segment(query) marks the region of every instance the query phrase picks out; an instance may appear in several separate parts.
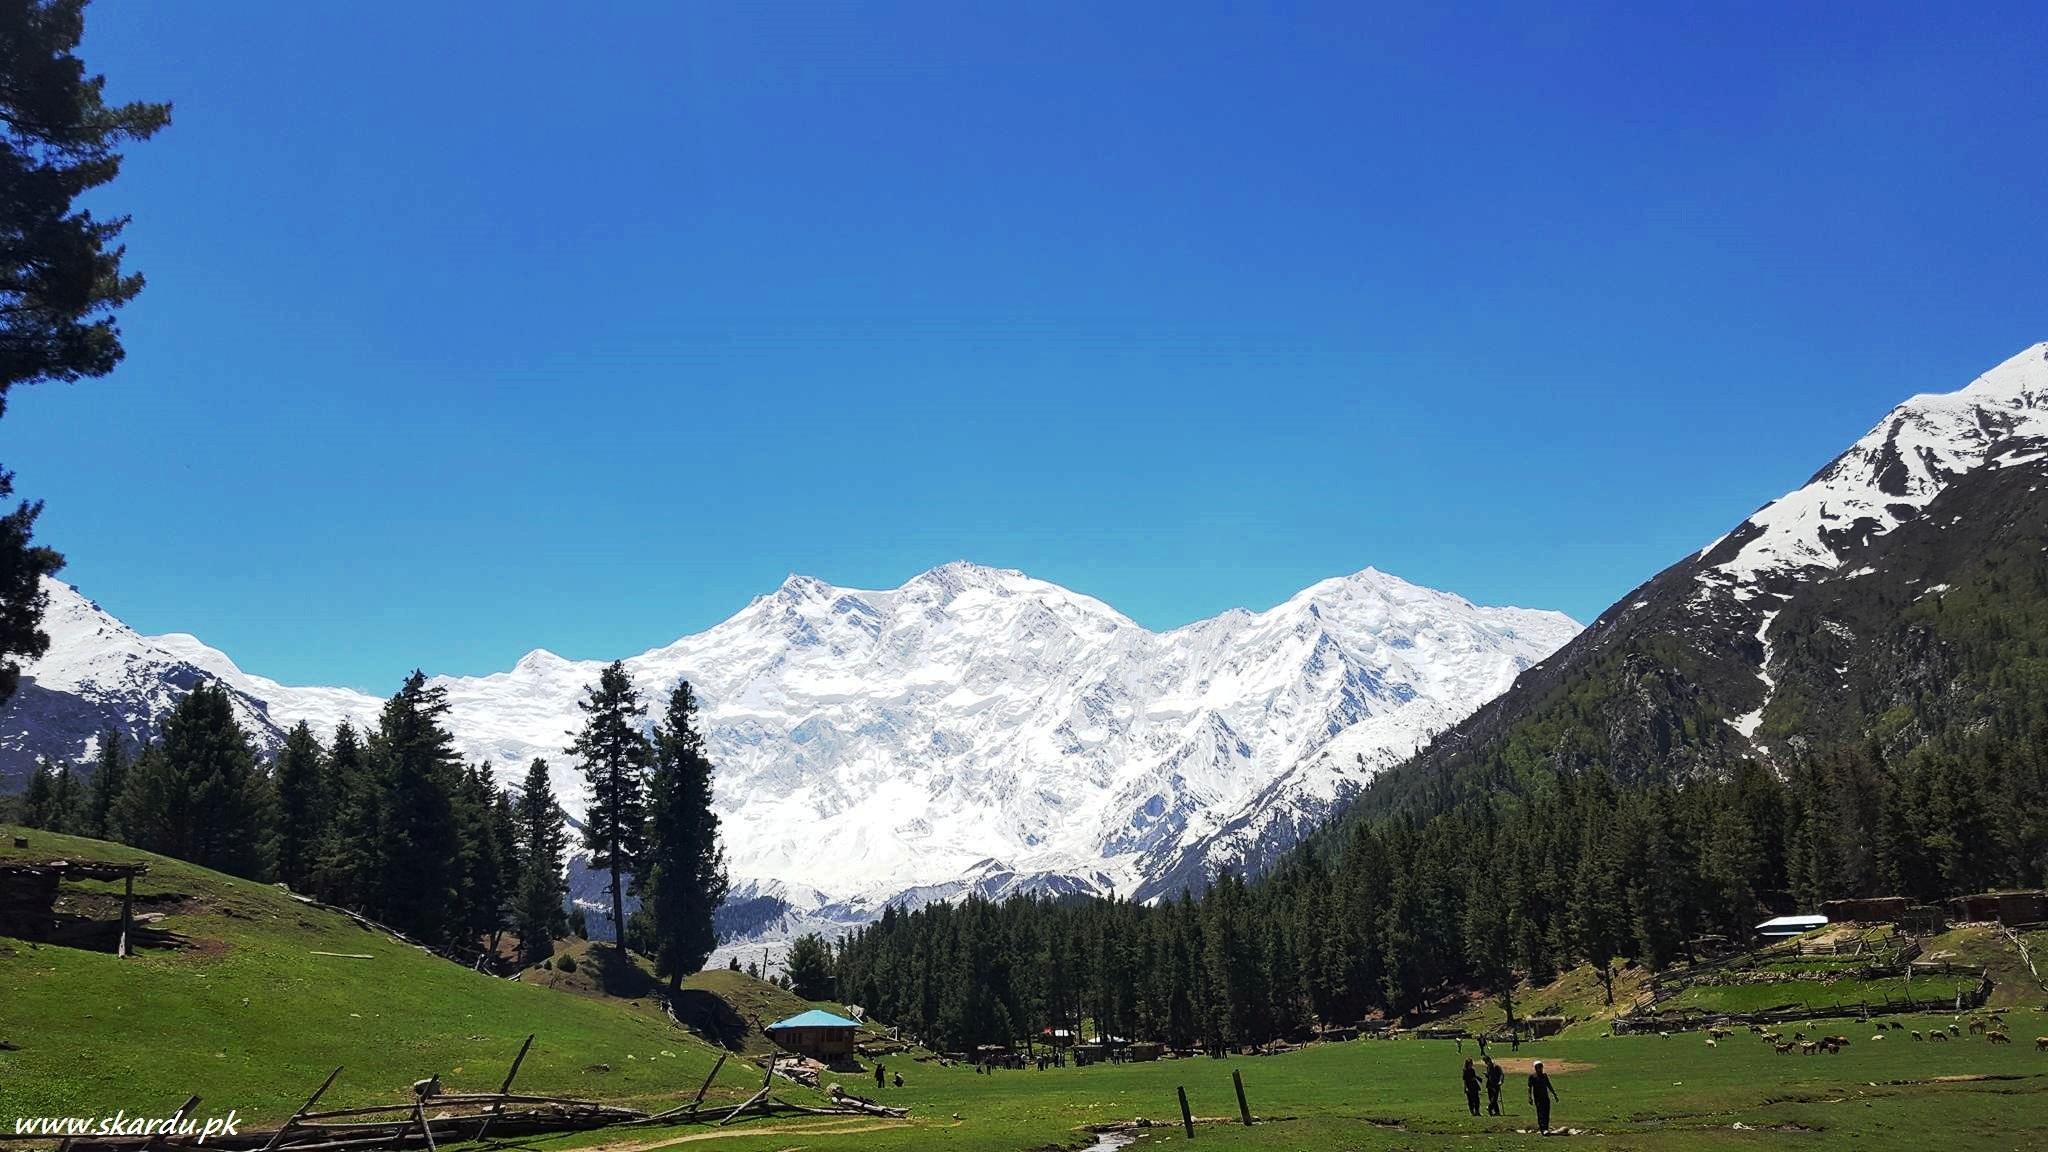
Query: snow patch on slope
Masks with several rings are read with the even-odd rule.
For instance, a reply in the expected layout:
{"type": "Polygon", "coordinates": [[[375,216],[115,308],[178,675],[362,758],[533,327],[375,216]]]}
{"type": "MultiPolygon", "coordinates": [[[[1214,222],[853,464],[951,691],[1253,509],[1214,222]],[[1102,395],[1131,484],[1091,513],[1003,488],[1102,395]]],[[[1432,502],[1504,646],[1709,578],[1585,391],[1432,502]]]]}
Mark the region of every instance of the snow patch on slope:
{"type": "MultiPolygon", "coordinates": [[[[2038,455],[2013,442],[2048,437],[2048,342],[2017,354],[1955,393],[1918,395],[1900,405],[1805,486],[1761,508],[1734,535],[1746,538],[1737,551],[1700,571],[1701,582],[1731,588],[1753,585],[1761,579],[1809,568],[1834,568],[1846,547],[1888,531],[1918,514],[1956,477],[1980,467],[1995,456],[2002,462],[2018,462],[2038,455]]],[[[1720,541],[1700,553],[1711,558],[1720,541]]]]}

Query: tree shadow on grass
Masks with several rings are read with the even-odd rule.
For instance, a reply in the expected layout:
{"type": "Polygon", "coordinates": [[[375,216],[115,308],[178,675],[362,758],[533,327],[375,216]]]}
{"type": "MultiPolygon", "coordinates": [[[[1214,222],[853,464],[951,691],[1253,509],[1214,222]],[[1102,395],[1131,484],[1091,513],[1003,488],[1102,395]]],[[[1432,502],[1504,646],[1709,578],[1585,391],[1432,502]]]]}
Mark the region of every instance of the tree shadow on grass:
{"type": "Polygon", "coordinates": [[[661,983],[635,963],[631,957],[608,945],[597,945],[590,948],[587,961],[596,984],[605,994],[622,999],[637,999],[655,997],[662,991],[661,983]]]}
{"type": "Polygon", "coordinates": [[[707,990],[683,988],[671,1000],[671,1007],[679,1022],[704,1039],[735,1053],[745,1051],[751,1028],[746,1019],[723,998],[707,990]]]}

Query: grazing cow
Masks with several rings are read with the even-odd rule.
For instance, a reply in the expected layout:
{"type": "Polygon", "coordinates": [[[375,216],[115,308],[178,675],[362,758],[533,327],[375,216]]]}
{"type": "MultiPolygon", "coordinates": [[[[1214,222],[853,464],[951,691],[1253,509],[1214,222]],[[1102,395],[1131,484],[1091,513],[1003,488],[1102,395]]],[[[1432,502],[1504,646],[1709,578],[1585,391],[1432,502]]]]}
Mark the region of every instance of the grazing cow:
{"type": "Polygon", "coordinates": [[[1911,1030],[1910,1033],[1911,1040],[1915,1042],[1921,1042],[1923,1038],[1921,1032],[1918,1030],[1911,1030]]]}
{"type": "Polygon", "coordinates": [[[1969,1032],[1974,1035],[1986,1032],[1988,1027],[1983,1019],[1977,1018],[1972,1018],[1968,1023],[1967,1027],[1969,1032]]]}
{"type": "Polygon", "coordinates": [[[1839,1054],[1841,1045],[1836,1038],[1830,1037],[1818,1042],[1819,1051],[1829,1054],[1839,1054]]]}
{"type": "Polygon", "coordinates": [[[1819,1051],[1820,1045],[1816,1042],[1808,1041],[1801,1044],[1801,1052],[1806,1055],[1812,1055],[1819,1051]]]}
{"type": "Polygon", "coordinates": [[[1948,1033],[1938,1029],[1929,1032],[1929,1040],[1937,1042],[1947,1042],[1950,1038],[1948,1033]]]}
{"type": "Polygon", "coordinates": [[[1839,1047],[1846,1047],[1850,1045],[1850,1039],[1845,1036],[1837,1035],[1829,1038],[1839,1047]]]}
{"type": "Polygon", "coordinates": [[[2010,1044],[2011,1042],[2009,1034],[2001,1030],[1993,1030],[1988,1033],[1987,1038],[1991,1044],[2010,1044]]]}
{"type": "Polygon", "coordinates": [[[1761,1037],[1765,1042],[1774,1044],[1780,1041],[1781,1037],[1780,1033],[1773,1031],[1761,1032],[1761,1037]]]}
{"type": "Polygon", "coordinates": [[[1774,1046],[1776,1052],[1780,1054],[1787,1054],[1793,1051],[1795,1046],[1791,1043],[1787,1042],[1781,1042],[1774,1046]]]}
{"type": "Polygon", "coordinates": [[[2048,1036],[2036,1037],[2036,1048],[2037,1052],[2048,1052],[2048,1036]]]}

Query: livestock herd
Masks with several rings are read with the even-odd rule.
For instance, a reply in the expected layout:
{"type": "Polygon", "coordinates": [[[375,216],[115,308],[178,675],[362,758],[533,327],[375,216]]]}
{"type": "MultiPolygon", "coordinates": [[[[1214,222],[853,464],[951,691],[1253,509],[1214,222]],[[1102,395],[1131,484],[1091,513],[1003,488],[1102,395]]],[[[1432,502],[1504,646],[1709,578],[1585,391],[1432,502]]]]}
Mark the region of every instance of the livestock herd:
{"type": "MultiPolygon", "coordinates": [[[[1964,1035],[1982,1036],[1993,1045],[2010,1045],[2012,1041],[2002,1013],[1994,1011],[1987,1016],[1973,1016],[1966,1024],[1951,1022],[1944,1028],[1930,1029],[1925,1035],[1918,1029],[1908,1029],[1897,1021],[1879,1023],[1871,1040],[1882,1042],[1889,1034],[1904,1032],[1914,1041],[1946,1042],[1964,1035]]],[[[1751,1024],[1747,1029],[1780,1054],[1838,1054],[1851,1043],[1850,1037],[1838,1035],[1810,1038],[1802,1031],[1795,1031],[1789,1040],[1781,1032],[1768,1030],[1763,1025],[1751,1024]]],[[[1731,1028],[1714,1027],[1707,1030],[1706,1044],[1712,1048],[1735,1034],[1731,1028]]],[[[2048,1052],[2048,1035],[2035,1038],[2036,1052],[2048,1052]]]]}

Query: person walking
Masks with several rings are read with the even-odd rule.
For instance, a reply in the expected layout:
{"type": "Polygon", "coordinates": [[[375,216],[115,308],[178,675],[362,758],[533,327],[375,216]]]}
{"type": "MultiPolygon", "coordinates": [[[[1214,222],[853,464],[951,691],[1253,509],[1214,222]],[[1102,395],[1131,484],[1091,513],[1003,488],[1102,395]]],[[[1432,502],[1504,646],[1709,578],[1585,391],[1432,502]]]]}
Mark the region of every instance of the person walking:
{"type": "Polygon", "coordinates": [[[1528,1092],[1531,1102],[1535,1107],[1539,1131],[1545,1133],[1549,1132],[1551,1103],[1559,1095],[1545,1072],[1542,1061],[1536,1061],[1528,1078],[1528,1092]]]}
{"type": "Polygon", "coordinates": [[[1480,1079],[1476,1071],[1472,1060],[1468,1059],[1464,1061],[1462,1072],[1462,1080],[1470,1114],[1475,1117],[1480,1115],[1479,1095],[1480,1091],[1480,1079]]]}
{"type": "Polygon", "coordinates": [[[1485,1057],[1486,1071],[1484,1076],[1488,1102],[1488,1115],[1501,1116],[1500,1096],[1504,1081],[1504,1069],[1489,1056],[1485,1057]]]}
{"type": "Polygon", "coordinates": [[[884,1065],[878,1062],[874,1072],[875,1085],[878,1090],[884,1088],[885,1072],[884,1065]]]}

